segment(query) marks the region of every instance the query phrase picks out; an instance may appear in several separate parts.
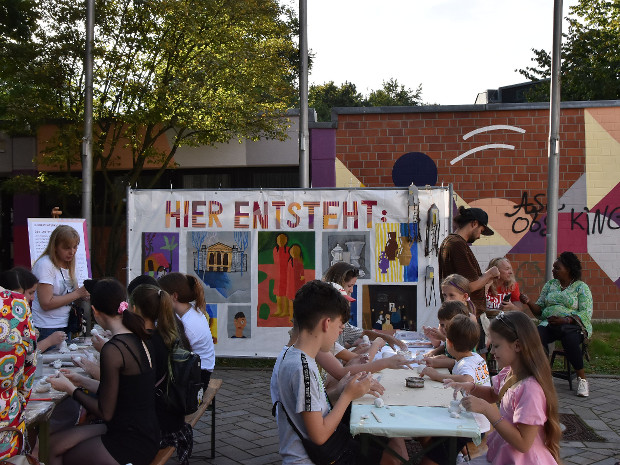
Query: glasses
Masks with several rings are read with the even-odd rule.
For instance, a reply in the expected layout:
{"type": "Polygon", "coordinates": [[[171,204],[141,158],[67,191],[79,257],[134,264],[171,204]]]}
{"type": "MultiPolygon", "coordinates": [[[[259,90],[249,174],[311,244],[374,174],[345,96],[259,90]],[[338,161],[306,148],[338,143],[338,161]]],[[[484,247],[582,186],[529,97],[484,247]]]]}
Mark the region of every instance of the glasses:
{"type": "Polygon", "coordinates": [[[504,311],[500,311],[498,315],[496,316],[496,320],[500,321],[511,330],[517,335],[517,331],[515,325],[508,319],[506,314],[504,311]]]}

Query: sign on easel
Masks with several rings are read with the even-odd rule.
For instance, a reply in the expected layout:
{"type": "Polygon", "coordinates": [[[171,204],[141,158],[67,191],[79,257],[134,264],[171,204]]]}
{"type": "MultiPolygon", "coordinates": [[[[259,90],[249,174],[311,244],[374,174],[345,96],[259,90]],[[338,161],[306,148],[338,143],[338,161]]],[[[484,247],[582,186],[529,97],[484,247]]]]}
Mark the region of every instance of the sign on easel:
{"type": "Polygon", "coordinates": [[[76,264],[75,271],[79,287],[83,285],[83,281],[91,277],[91,267],[89,251],[86,220],[78,218],[28,218],[28,232],[31,262],[31,267],[44,252],[48,245],[50,236],[56,227],[63,225],[69,226],[76,230],[80,238],[80,243],[76,255],[76,264]]]}

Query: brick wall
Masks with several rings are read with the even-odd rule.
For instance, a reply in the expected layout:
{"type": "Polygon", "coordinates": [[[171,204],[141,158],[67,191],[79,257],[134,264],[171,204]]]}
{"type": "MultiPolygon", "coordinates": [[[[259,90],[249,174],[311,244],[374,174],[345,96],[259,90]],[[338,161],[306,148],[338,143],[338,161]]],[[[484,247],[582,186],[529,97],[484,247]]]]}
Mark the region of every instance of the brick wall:
{"type": "MultiPolygon", "coordinates": [[[[523,291],[536,298],[544,282],[544,220],[546,200],[548,160],[549,114],[544,106],[513,105],[509,106],[446,107],[398,109],[377,109],[377,113],[348,109],[337,109],[336,158],[364,185],[370,187],[393,187],[392,168],[401,155],[411,152],[421,152],[431,158],[437,167],[437,185],[453,183],[455,193],[467,204],[474,204],[490,212],[490,225],[500,232],[494,242],[488,244],[494,252],[501,251],[511,260],[523,291]],[[514,150],[503,148],[488,149],[474,153],[450,165],[451,160],[472,149],[487,144],[514,145],[514,150]],[[523,132],[507,129],[487,130],[463,139],[469,132],[494,125],[504,125],[520,128],[523,132]]],[[[620,209],[612,213],[620,187],[612,185],[620,180],[620,166],[609,164],[609,160],[620,159],[620,127],[620,107],[598,109],[576,104],[562,107],[560,133],[560,197],[566,207],[560,211],[558,242],[558,251],[571,250],[579,254],[584,270],[583,280],[591,287],[595,301],[595,318],[620,319],[620,291],[616,265],[601,253],[589,254],[603,240],[609,248],[610,257],[620,258],[620,230],[613,229],[620,224],[620,209]],[[592,212],[596,203],[600,206],[609,204],[608,216],[598,218],[605,220],[604,231],[595,230],[593,213],[586,219],[588,208],[592,212]],[[594,172],[606,179],[590,180],[594,172]]]]}

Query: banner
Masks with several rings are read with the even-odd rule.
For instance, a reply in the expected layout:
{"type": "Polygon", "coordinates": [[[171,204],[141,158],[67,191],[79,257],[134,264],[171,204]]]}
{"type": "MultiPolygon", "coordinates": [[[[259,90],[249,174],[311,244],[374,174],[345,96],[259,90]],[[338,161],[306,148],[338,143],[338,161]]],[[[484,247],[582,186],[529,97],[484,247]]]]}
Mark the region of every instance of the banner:
{"type": "Polygon", "coordinates": [[[355,265],[360,271],[351,306],[353,324],[367,328],[416,330],[427,324],[436,324],[436,304],[439,300],[438,285],[425,279],[427,265],[437,268],[437,248],[448,231],[449,196],[447,187],[419,190],[419,224],[406,189],[250,190],[128,190],[128,280],[142,274],[150,274],[156,278],[171,272],[192,273],[203,283],[217,355],[246,356],[276,356],[287,341],[292,315],[295,292],[307,281],[320,278],[332,264],[342,260],[355,265]],[[427,215],[433,204],[438,210],[427,234],[427,215]],[[432,291],[436,298],[427,309],[424,295],[432,291]],[[427,235],[431,253],[425,255],[425,242],[427,235]]]}

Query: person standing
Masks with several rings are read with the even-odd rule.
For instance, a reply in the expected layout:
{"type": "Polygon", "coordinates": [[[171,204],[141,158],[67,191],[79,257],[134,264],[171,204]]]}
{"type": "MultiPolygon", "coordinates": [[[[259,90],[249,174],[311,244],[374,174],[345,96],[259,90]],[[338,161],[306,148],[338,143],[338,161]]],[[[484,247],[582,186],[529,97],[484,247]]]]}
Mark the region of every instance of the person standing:
{"type": "Polygon", "coordinates": [[[494,278],[499,277],[499,270],[495,265],[482,274],[479,263],[468,245],[479,239],[481,235],[489,236],[495,234],[488,226],[488,214],[480,208],[467,208],[460,206],[458,215],[454,218],[457,228],[453,233],[448,235],[441,244],[439,254],[439,279],[441,283],[448,276],[452,274],[458,274],[470,280],[470,298],[476,309],[476,313],[478,317],[486,310],[485,285],[494,278]]]}

